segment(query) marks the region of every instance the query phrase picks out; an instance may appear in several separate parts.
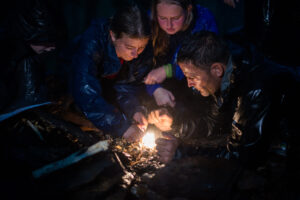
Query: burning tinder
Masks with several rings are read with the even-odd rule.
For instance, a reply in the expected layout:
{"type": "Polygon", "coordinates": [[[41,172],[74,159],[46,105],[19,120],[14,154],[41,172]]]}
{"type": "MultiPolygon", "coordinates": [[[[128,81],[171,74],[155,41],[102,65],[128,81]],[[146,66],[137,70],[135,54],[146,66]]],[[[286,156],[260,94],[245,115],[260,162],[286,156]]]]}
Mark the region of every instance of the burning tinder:
{"type": "Polygon", "coordinates": [[[150,132],[147,132],[142,139],[142,145],[146,147],[146,148],[153,149],[154,149],[156,145],[155,141],[155,137],[154,133],[150,132]]]}

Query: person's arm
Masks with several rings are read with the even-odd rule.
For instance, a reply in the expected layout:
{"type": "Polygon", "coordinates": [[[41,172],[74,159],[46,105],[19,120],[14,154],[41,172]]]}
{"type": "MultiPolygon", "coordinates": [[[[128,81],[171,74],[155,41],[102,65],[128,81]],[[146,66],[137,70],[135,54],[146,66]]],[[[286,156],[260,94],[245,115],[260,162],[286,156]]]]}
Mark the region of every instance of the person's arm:
{"type": "Polygon", "coordinates": [[[139,94],[140,96],[141,90],[145,87],[143,87],[128,83],[128,84],[118,84],[114,86],[114,88],[116,92],[116,100],[121,110],[127,117],[129,119],[133,120],[138,126],[141,130],[145,130],[147,128],[148,124],[146,119],[147,109],[142,105],[141,104],[138,98],[139,94]]]}
{"type": "MultiPolygon", "coordinates": [[[[176,104],[174,95],[170,91],[165,89],[159,84],[146,84],[146,88],[147,92],[150,96],[153,96],[158,106],[162,106],[167,105],[171,107],[174,107],[175,105],[176,104]]],[[[164,71],[163,67],[159,68],[157,69],[161,69],[164,71]]],[[[149,78],[148,80],[150,80],[149,78]]]]}
{"type": "Polygon", "coordinates": [[[161,85],[159,84],[155,84],[149,85],[151,84],[146,84],[146,88],[147,92],[151,97],[156,89],[161,87],[161,85]]]}
{"type": "Polygon", "coordinates": [[[72,80],[72,94],[74,98],[75,102],[80,108],[87,118],[98,128],[102,130],[110,133],[116,136],[121,136],[129,128],[130,124],[129,120],[112,105],[105,100],[102,95],[102,89],[99,81],[96,76],[96,66],[93,58],[97,53],[101,53],[102,49],[101,42],[98,34],[94,27],[89,28],[83,36],[79,50],[74,56],[72,62],[73,75],[72,80]]]}
{"type": "MultiPolygon", "coordinates": [[[[206,149],[214,147],[214,155],[210,155],[215,157],[226,148],[218,149],[220,145],[221,146],[225,147],[225,137],[216,136],[212,136],[210,129],[212,129],[213,124],[208,117],[201,116],[193,117],[194,116],[187,117],[186,115],[181,117],[181,119],[174,117],[166,108],[162,108],[157,110],[152,111],[148,116],[148,122],[155,125],[159,129],[163,132],[164,137],[160,138],[156,141],[158,153],[161,161],[165,163],[169,162],[173,159],[176,150],[179,145],[180,151],[184,150],[185,152],[189,149],[195,149],[195,145],[200,145],[201,148],[206,149]]],[[[180,115],[183,113],[179,113],[176,115],[180,115]]]]}

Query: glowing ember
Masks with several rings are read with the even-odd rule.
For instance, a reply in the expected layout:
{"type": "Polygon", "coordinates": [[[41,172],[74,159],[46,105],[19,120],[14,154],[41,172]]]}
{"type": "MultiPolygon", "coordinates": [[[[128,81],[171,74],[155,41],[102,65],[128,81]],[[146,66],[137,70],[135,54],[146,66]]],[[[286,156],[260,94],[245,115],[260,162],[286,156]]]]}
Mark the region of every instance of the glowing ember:
{"type": "Polygon", "coordinates": [[[150,132],[146,133],[142,139],[142,145],[148,148],[153,149],[154,149],[156,145],[155,141],[155,137],[154,133],[148,133],[150,132]]]}

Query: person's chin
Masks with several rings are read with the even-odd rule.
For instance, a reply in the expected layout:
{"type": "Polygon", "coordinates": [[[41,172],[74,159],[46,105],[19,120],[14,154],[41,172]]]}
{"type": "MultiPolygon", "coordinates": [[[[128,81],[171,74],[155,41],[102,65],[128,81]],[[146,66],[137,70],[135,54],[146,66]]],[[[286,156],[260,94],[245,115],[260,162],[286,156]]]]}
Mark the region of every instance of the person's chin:
{"type": "Polygon", "coordinates": [[[132,57],[128,57],[124,59],[123,57],[123,60],[128,61],[130,61],[134,59],[133,57],[131,58],[132,57]]]}
{"type": "Polygon", "coordinates": [[[207,97],[210,95],[208,92],[196,89],[201,93],[202,96],[207,97]]]}
{"type": "Polygon", "coordinates": [[[177,30],[173,29],[171,30],[165,30],[167,34],[172,35],[176,34],[177,32],[177,30]]]}

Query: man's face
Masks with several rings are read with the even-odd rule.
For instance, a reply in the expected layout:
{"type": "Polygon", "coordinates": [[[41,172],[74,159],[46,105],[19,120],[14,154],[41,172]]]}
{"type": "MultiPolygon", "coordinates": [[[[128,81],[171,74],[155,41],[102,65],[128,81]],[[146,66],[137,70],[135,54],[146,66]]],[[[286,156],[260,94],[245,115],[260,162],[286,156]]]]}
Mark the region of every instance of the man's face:
{"type": "Polygon", "coordinates": [[[184,12],[183,8],[177,5],[164,3],[160,3],[156,5],[157,14],[157,18],[160,28],[170,35],[176,34],[177,32],[181,31],[184,25],[185,17],[186,17],[184,12]]]}
{"type": "Polygon", "coordinates": [[[126,34],[122,34],[122,37],[117,39],[114,35],[112,31],[111,33],[111,38],[113,42],[117,56],[122,59],[126,61],[130,61],[138,57],[138,55],[142,53],[145,48],[147,44],[149,39],[147,38],[131,38],[127,35],[126,34]]]}
{"type": "Polygon", "coordinates": [[[221,82],[221,78],[217,75],[211,70],[210,69],[206,70],[198,68],[193,64],[190,62],[186,63],[179,63],[179,65],[184,74],[187,79],[188,85],[188,87],[193,87],[197,89],[201,94],[201,95],[206,97],[215,94],[215,93],[220,87],[221,82]]]}

